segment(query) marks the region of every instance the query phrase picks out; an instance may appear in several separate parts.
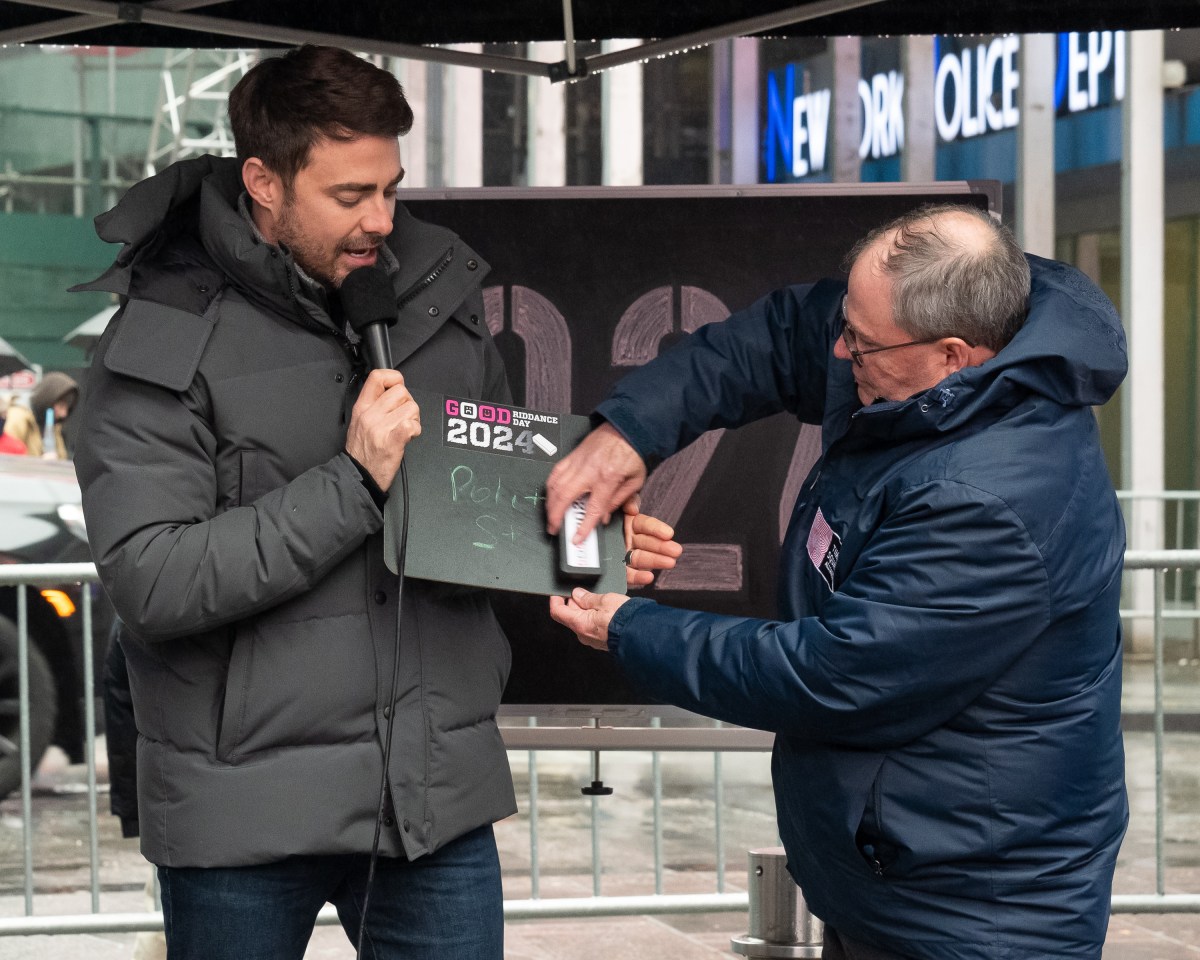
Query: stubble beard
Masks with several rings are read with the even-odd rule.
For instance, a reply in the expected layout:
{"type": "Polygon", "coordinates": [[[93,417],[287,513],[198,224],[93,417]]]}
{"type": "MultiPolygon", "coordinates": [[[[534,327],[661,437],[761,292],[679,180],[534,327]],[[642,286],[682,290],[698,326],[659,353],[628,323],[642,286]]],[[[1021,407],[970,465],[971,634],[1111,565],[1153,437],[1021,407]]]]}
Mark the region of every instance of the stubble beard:
{"type": "Polygon", "coordinates": [[[312,240],[295,214],[291,197],[285,200],[275,231],[277,243],[287,248],[298,267],[307,275],[328,288],[333,289],[339,288],[342,280],[334,275],[332,268],[336,262],[336,251],[331,261],[325,263],[321,262],[318,244],[312,240]]]}

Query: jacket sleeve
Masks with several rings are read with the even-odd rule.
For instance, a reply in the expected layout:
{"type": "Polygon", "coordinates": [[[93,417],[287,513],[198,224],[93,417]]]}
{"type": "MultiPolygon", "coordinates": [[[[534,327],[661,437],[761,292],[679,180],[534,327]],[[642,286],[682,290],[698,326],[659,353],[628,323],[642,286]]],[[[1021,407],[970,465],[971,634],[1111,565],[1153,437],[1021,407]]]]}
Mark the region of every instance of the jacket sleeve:
{"type": "Polygon", "coordinates": [[[1044,630],[1051,618],[1050,590],[1042,558],[1019,518],[998,498],[968,485],[940,480],[908,492],[859,557],[845,582],[828,598],[821,616],[786,622],[736,618],[673,609],[634,599],[620,608],[610,625],[610,645],[640,685],[662,700],[737,724],[843,746],[883,749],[912,740],[946,723],[986,690],[1044,630]]]}
{"type": "Polygon", "coordinates": [[[102,683],[105,725],[105,741],[109,767],[110,801],[111,812],[120,819],[123,838],[139,836],[136,763],[137,731],[130,690],[126,659],[120,643],[120,620],[116,619],[113,624],[104,665],[102,683]]]}
{"type": "Polygon", "coordinates": [[[815,285],[794,286],[778,290],[724,321],[707,324],[652,361],[624,377],[595,411],[623,434],[647,462],[654,465],[711,429],[740,426],[786,409],[807,423],[821,423],[825,400],[827,369],[835,338],[839,335],[838,310],[845,285],[825,280],[815,285]]]}
{"type": "Polygon", "coordinates": [[[105,365],[106,350],[118,320],[113,323],[99,346],[90,372],[88,401],[75,460],[94,560],[116,611],[134,635],[147,640],[163,640],[198,633],[254,614],[308,590],[382,525],[382,517],[348,455],[342,452],[251,503],[217,513],[216,437],[205,413],[207,404],[201,376],[182,392],[110,371],[105,365]]]}

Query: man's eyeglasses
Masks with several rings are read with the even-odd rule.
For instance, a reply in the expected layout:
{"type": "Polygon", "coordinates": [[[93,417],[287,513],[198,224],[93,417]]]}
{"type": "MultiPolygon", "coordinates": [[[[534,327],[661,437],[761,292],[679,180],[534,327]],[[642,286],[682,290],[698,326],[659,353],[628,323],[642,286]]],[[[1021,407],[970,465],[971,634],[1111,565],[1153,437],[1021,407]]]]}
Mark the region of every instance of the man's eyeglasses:
{"type": "Polygon", "coordinates": [[[844,295],[840,308],[843,325],[842,338],[847,349],[855,364],[861,367],[864,365],[862,358],[866,355],[916,345],[924,345],[938,342],[942,338],[938,337],[912,341],[862,350],[858,349],[856,336],[848,320],[846,312],[846,299],[844,295]]]}

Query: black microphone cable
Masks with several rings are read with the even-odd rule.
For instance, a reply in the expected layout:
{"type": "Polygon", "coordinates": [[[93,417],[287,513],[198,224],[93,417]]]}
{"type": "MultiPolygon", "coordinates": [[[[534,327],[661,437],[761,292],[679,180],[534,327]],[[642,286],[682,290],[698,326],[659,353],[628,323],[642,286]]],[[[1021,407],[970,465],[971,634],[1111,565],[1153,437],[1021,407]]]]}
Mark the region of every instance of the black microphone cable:
{"type": "MultiPolygon", "coordinates": [[[[338,298],[345,318],[362,339],[361,346],[371,369],[393,369],[387,329],[396,322],[396,302],[390,277],[381,266],[373,266],[351,271],[343,281],[338,298]]],[[[386,715],[382,770],[375,827],[356,945],[356,959],[361,960],[367,916],[377,867],[383,822],[386,816],[389,791],[389,775],[396,707],[401,649],[404,573],[409,521],[409,487],[405,461],[401,459],[399,467],[403,512],[397,558],[397,593],[394,662],[386,715]]]]}
{"type": "Polygon", "coordinates": [[[402,458],[399,468],[401,483],[403,514],[397,561],[398,579],[394,659],[384,739],[383,764],[375,829],[363,901],[356,947],[356,960],[363,960],[362,949],[366,923],[378,858],[382,826],[386,813],[388,793],[388,778],[393,737],[401,648],[404,571],[409,521],[409,486],[405,462],[402,458]]]}

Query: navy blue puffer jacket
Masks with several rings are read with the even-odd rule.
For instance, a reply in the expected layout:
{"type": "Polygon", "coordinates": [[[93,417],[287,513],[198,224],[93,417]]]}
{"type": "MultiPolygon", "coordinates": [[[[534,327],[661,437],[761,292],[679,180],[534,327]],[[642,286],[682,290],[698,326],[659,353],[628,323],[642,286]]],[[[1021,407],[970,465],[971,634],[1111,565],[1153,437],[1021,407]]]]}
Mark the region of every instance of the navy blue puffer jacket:
{"type": "Polygon", "coordinates": [[[907,400],[860,406],[849,362],[832,357],[844,284],[828,282],[779,290],[721,324],[710,324],[653,363],[625,378],[598,410],[652,463],[716,426],[736,426],[783,409],[823,428],[823,454],[801,490],[782,550],[779,620],[747,619],[675,610],[639,598],[624,604],[610,625],[610,645],[638,682],[663,699],[728,721],[777,732],[773,769],[779,825],[792,873],[818,917],[852,937],[915,957],[962,960],[1100,956],[1108,919],[1113,868],[1127,820],[1120,713],[1121,646],[1118,607],[1124,543],[1123,524],[1100,448],[1092,407],[1109,399],[1126,373],[1122,326],[1110,302],[1079,272],[1032,256],[1031,310],[1023,329],[996,357],[907,400]]]}

